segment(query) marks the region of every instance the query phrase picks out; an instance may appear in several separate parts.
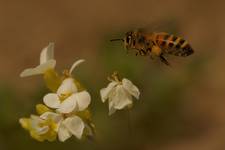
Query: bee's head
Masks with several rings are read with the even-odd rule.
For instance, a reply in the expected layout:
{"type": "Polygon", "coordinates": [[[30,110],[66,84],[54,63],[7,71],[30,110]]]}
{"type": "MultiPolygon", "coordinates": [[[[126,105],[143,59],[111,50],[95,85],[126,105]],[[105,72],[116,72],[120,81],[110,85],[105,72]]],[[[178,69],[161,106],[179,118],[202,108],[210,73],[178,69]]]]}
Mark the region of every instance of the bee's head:
{"type": "Polygon", "coordinates": [[[137,39],[139,35],[138,29],[137,32],[135,29],[134,31],[130,31],[126,33],[124,40],[124,44],[126,49],[131,49],[135,48],[137,41],[137,39]]]}
{"type": "Polygon", "coordinates": [[[110,41],[123,41],[124,43],[124,47],[127,49],[129,49],[133,47],[135,38],[137,34],[135,31],[130,31],[126,33],[124,38],[122,39],[113,39],[110,41]]]}

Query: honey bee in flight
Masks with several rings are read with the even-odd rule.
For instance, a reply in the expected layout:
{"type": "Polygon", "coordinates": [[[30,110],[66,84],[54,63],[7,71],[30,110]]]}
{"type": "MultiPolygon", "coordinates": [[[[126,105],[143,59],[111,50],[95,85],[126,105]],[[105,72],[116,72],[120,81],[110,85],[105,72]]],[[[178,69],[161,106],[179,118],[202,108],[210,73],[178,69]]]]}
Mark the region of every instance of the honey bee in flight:
{"type": "Polygon", "coordinates": [[[124,46],[127,50],[132,49],[136,50],[136,56],[138,55],[145,56],[149,56],[152,58],[159,57],[162,62],[167,65],[171,65],[169,63],[164,56],[165,54],[169,54],[177,56],[184,57],[188,56],[194,53],[194,52],[190,45],[187,41],[180,37],[178,37],[174,35],[162,32],[157,32],[149,33],[141,31],[131,31],[126,33],[125,37],[122,39],[113,39],[110,41],[119,41],[119,40],[124,42],[124,46]]]}

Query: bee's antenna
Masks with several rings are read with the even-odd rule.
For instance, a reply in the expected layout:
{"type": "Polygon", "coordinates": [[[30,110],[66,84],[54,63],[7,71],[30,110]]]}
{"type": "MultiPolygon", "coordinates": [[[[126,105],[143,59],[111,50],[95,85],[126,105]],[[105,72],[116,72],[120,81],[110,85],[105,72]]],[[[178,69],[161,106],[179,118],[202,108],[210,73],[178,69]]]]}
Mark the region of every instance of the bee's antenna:
{"type": "Polygon", "coordinates": [[[124,39],[112,39],[109,41],[113,42],[111,41],[123,41],[124,43],[124,39]]]}

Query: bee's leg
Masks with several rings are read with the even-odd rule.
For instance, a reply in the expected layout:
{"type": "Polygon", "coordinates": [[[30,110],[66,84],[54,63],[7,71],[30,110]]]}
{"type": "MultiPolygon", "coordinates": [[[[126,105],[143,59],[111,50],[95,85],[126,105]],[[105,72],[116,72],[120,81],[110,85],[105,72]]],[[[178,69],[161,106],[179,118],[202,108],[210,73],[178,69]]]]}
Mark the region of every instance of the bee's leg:
{"type": "Polygon", "coordinates": [[[139,54],[138,50],[135,55],[138,56],[139,54]]]}
{"type": "Polygon", "coordinates": [[[140,55],[140,50],[136,49],[136,53],[135,54],[136,56],[140,55]]]}
{"type": "Polygon", "coordinates": [[[135,55],[138,56],[139,55],[143,56],[143,50],[141,49],[135,49],[137,50],[135,55]]]}
{"type": "Polygon", "coordinates": [[[160,56],[161,63],[162,62],[167,65],[170,66],[170,63],[164,58],[162,54],[160,56]]]}
{"type": "Polygon", "coordinates": [[[147,51],[143,49],[141,49],[140,48],[139,53],[141,56],[146,56],[147,55],[147,51]]]}
{"type": "Polygon", "coordinates": [[[149,55],[152,60],[156,57],[155,56],[152,52],[152,48],[147,48],[147,55],[149,55]]]}

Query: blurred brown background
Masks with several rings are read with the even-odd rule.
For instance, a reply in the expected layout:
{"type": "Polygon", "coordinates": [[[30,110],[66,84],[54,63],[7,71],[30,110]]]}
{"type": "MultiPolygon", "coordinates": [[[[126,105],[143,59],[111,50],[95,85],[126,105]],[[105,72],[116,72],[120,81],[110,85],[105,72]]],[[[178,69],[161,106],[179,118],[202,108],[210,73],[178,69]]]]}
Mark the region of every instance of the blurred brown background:
{"type": "Polygon", "coordinates": [[[180,150],[225,150],[225,77],[224,60],[225,52],[224,48],[225,36],[225,2],[217,0],[212,1],[208,0],[203,1],[189,0],[172,0],[168,1],[156,0],[113,0],[77,1],[73,0],[57,1],[47,0],[43,1],[27,0],[14,1],[10,0],[0,0],[0,131],[0,150],[23,149],[107,149],[180,150]],[[37,65],[41,49],[51,42],[55,42],[55,53],[58,71],[69,66],[80,57],[88,60],[78,68],[75,74],[92,94],[92,103],[91,107],[98,132],[99,142],[77,141],[74,137],[65,143],[52,143],[39,143],[30,138],[28,133],[21,128],[18,123],[18,118],[34,113],[34,107],[36,103],[40,103],[43,96],[47,92],[41,77],[19,78],[19,74],[23,69],[37,65]],[[127,55],[121,43],[110,43],[109,39],[121,36],[128,30],[141,27],[159,28],[164,26],[161,30],[166,27],[168,32],[182,36],[190,42],[195,51],[194,55],[184,59],[175,57],[171,59],[173,67],[169,68],[144,57],[137,57],[131,54],[127,55]],[[106,77],[117,69],[121,74],[130,79],[139,87],[142,93],[140,101],[136,102],[131,113],[132,132],[127,129],[127,111],[118,112],[111,117],[107,117],[107,106],[101,103],[98,94],[99,89],[107,85],[106,77]]]}

